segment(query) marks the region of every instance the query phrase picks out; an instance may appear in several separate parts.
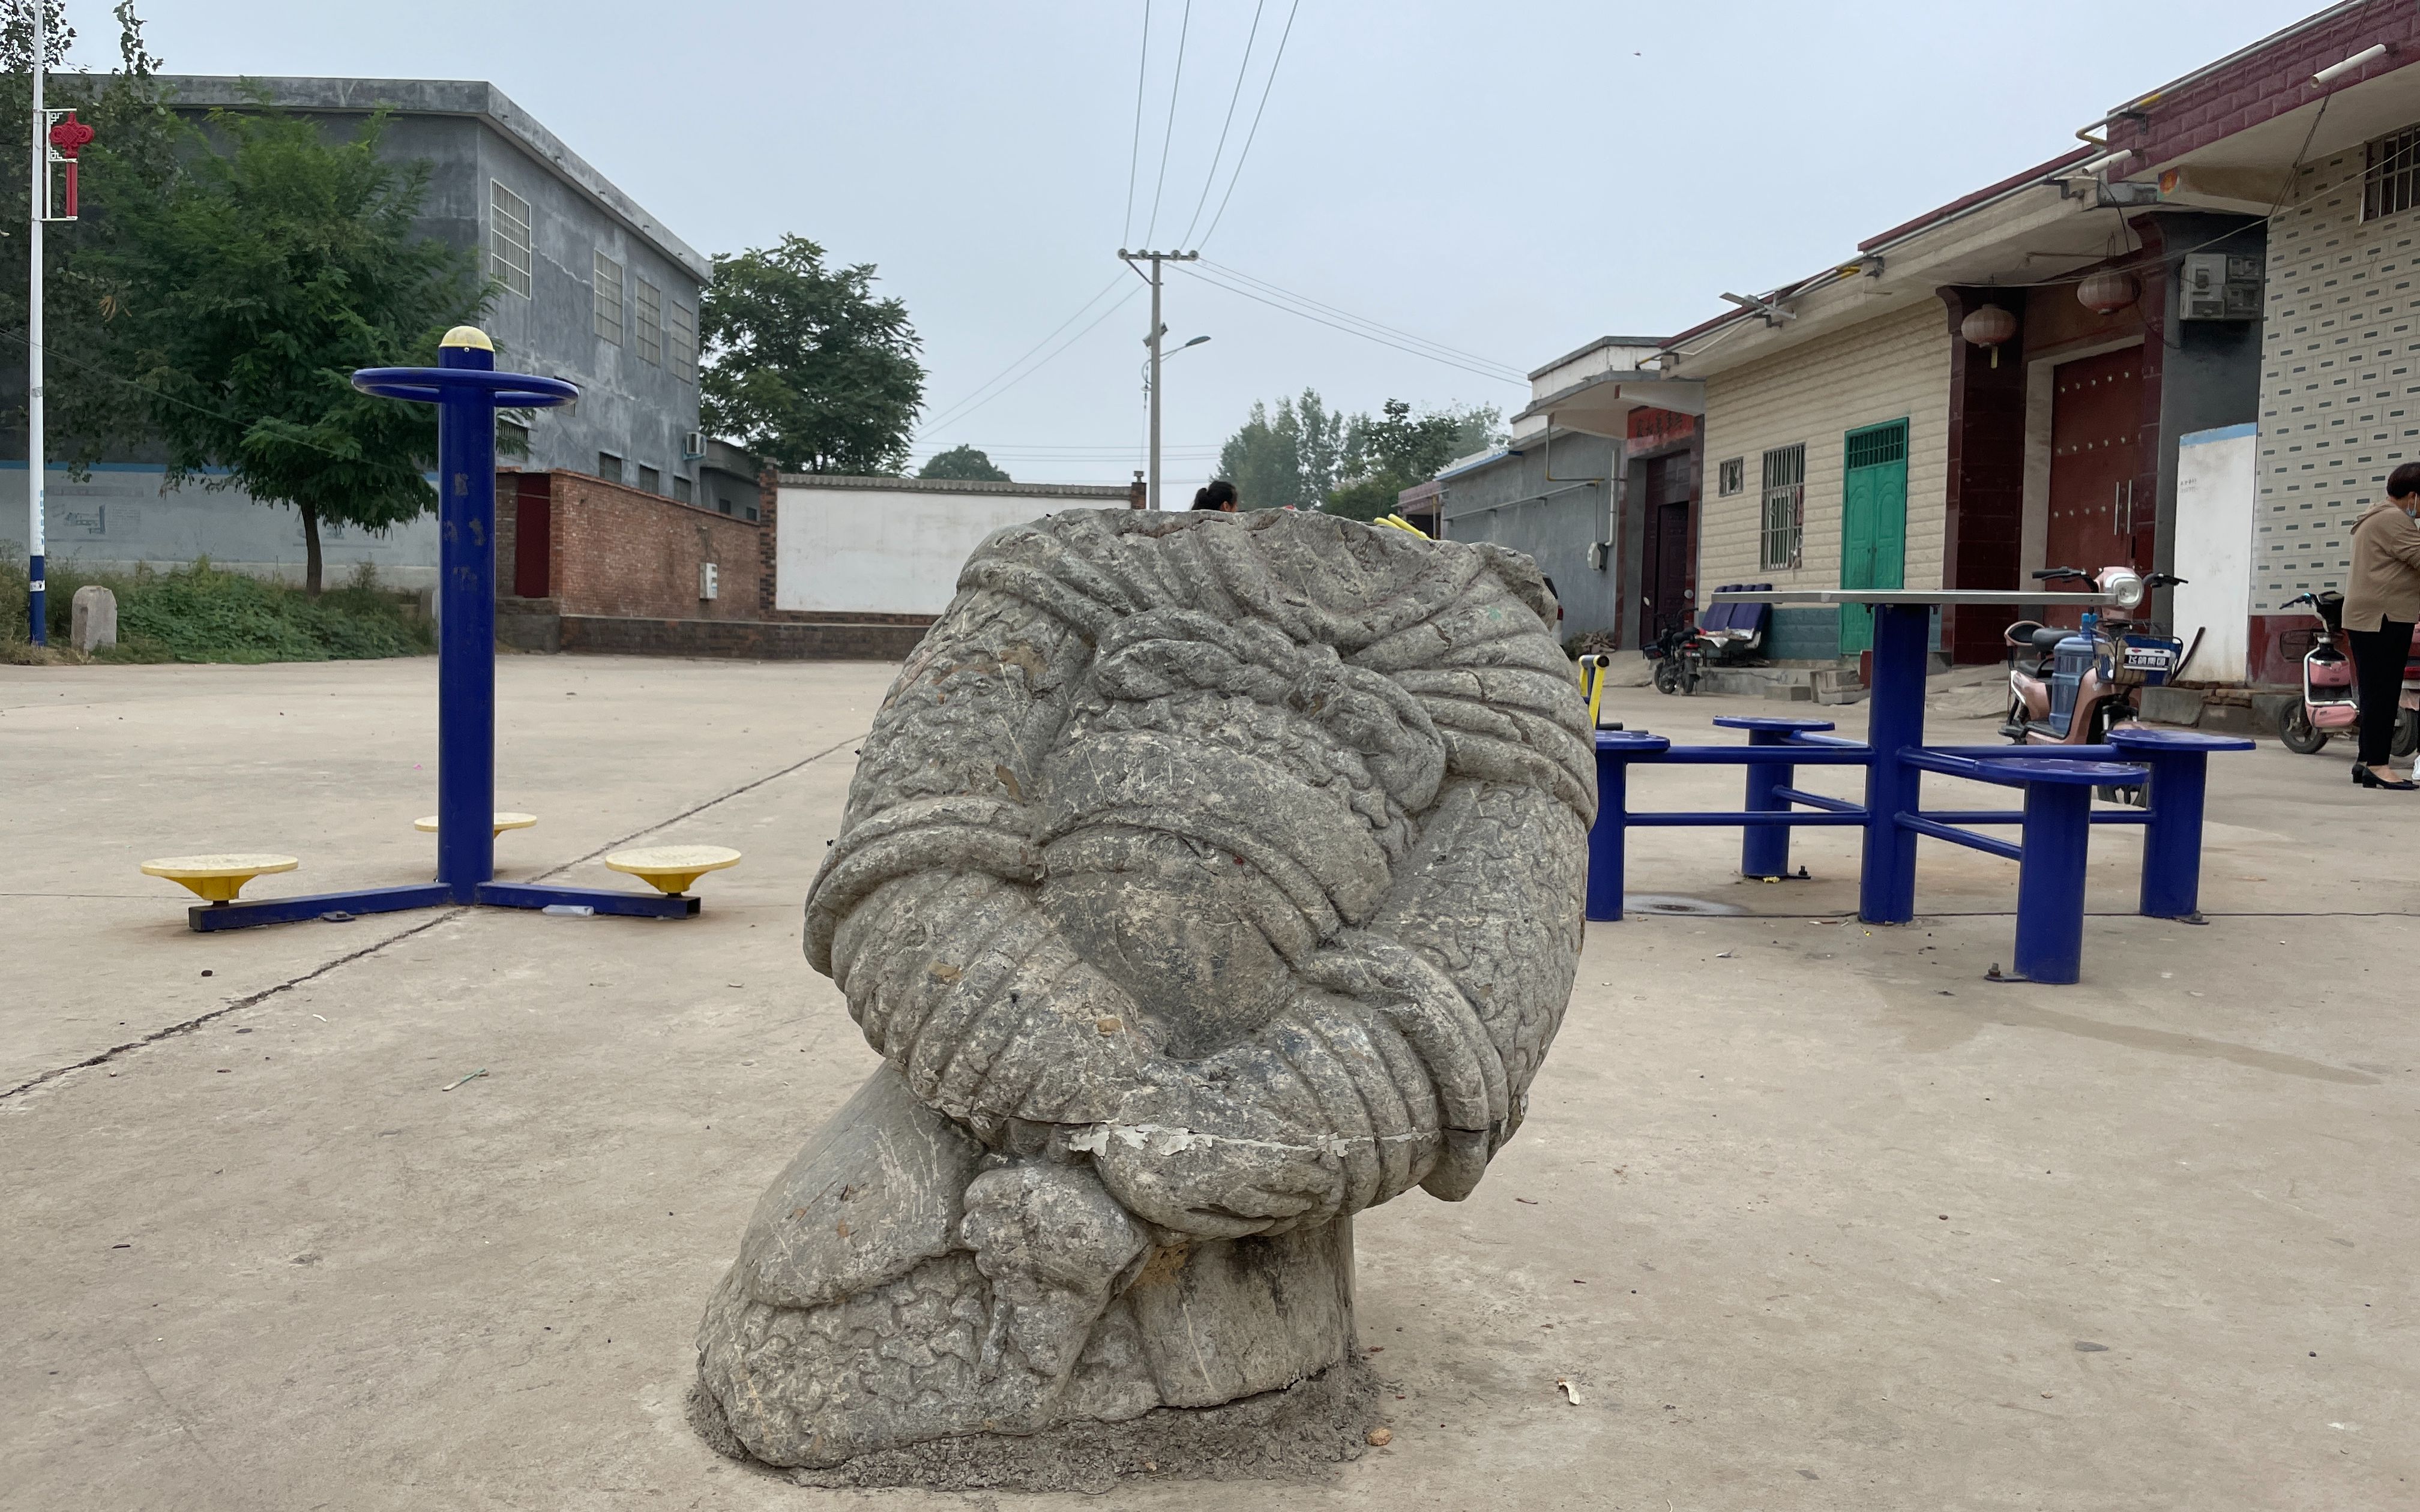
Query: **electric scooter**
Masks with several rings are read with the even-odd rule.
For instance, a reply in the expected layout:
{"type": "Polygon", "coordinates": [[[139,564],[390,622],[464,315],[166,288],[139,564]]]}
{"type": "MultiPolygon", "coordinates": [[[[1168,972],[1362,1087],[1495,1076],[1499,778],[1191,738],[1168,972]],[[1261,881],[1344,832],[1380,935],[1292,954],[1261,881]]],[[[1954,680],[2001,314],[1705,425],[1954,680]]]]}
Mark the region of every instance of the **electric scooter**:
{"type": "Polygon", "coordinates": [[[1654,665],[1652,684],[1661,694],[1693,696],[1704,676],[1708,651],[1714,643],[1686,616],[1668,626],[1643,653],[1654,665]]]}
{"type": "Polygon", "coordinates": [[[2009,714],[2000,733],[2013,743],[2038,745],[2090,745],[2102,742],[2113,725],[2139,717],[2137,688],[2164,684],[2181,662],[2181,641],[2134,616],[2152,590],[2183,581],[2169,573],[2139,576],[2130,567],[2113,565],[2093,576],[2069,566],[2033,572],[2037,581],[2074,581],[2110,595],[2114,601],[2106,609],[2085,611],[2077,629],[2046,626],[2036,621],[2019,621],[2005,629],[2010,692],[2009,714]]]}
{"type": "MultiPolygon", "coordinates": [[[[2303,661],[2303,692],[2300,701],[2288,705],[2280,718],[2280,739],[2289,749],[2304,755],[2319,752],[2335,733],[2353,734],[2359,724],[2356,667],[2348,646],[2341,647],[2343,599],[2341,593],[2329,591],[2301,594],[2281,607],[2288,609],[2306,605],[2320,622],[2303,661]]],[[[2390,747],[2395,757],[2408,757],[2420,748],[2420,655],[2407,653],[2397,720],[2390,747]]]]}

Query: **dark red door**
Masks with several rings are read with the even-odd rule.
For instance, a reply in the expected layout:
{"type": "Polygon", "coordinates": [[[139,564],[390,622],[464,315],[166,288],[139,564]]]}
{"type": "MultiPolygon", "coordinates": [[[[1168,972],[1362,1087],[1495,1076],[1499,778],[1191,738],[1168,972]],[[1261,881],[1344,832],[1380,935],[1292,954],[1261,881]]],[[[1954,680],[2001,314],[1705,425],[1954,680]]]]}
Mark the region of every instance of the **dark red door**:
{"type": "MultiPolygon", "coordinates": [[[[2111,565],[2130,565],[2146,572],[2152,562],[2155,505],[2150,489],[2141,479],[2143,412],[2142,347],[2134,347],[2061,364],[2055,369],[2052,417],[2052,455],[2044,566],[2072,566],[2092,574],[2111,565]]],[[[2077,623],[2071,610],[2052,623],[2077,623]]]]}
{"type": "Polygon", "coordinates": [[[512,594],[525,598],[544,598],[551,595],[551,475],[544,473],[522,473],[517,477],[512,594]]]}
{"type": "Polygon", "coordinates": [[[1646,464],[1645,534],[1643,543],[1641,582],[1643,634],[1650,642],[1668,626],[1686,619],[1693,608],[1688,596],[1690,537],[1690,456],[1684,453],[1651,460],[1646,464]]]}

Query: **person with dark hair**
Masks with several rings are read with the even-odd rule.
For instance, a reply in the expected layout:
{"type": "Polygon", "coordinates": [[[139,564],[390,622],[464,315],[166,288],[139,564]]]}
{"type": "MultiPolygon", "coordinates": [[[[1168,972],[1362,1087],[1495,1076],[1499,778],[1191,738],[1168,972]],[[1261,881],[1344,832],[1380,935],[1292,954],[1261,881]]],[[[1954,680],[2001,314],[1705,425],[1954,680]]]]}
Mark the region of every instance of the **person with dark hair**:
{"type": "Polygon", "coordinates": [[[1238,492],[1232,482],[1221,479],[1213,481],[1198,491],[1191,508],[1196,511],[1207,510],[1233,513],[1238,509],[1238,492]]]}
{"type": "Polygon", "coordinates": [[[2342,616],[2356,667],[2360,710],[2359,754],[2351,768],[2351,780],[2365,787],[2412,791],[2420,786],[2410,779],[2396,779],[2388,764],[2404,666],[2410,654],[2415,622],[2420,622],[2420,462],[2397,466],[2387,478],[2387,500],[2372,505],[2355,523],[2342,616]]]}

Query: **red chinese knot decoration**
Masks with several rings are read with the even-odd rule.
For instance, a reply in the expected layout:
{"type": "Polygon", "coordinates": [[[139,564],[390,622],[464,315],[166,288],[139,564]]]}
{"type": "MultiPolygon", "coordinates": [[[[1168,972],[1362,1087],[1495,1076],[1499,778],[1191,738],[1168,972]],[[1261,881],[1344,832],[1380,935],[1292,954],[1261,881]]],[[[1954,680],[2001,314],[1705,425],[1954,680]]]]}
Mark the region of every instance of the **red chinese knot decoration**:
{"type": "MultiPolygon", "coordinates": [[[[93,141],[96,133],[93,128],[75,119],[74,111],[63,111],[47,134],[51,161],[65,164],[62,206],[55,219],[75,220],[78,212],[78,156],[80,149],[93,141]]],[[[45,185],[42,197],[47,210],[50,193],[45,185]]]]}

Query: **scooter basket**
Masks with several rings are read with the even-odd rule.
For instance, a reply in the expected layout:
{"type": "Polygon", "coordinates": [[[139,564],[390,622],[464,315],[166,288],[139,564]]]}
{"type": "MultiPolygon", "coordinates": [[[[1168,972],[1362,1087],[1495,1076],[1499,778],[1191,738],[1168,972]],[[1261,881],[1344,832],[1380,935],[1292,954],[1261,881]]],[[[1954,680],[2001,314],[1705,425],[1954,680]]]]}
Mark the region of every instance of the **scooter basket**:
{"type": "Polygon", "coordinates": [[[2313,689],[2328,688],[2333,689],[2350,688],[2354,683],[2354,669],[2351,659],[2338,653],[2320,652],[2309,656],[2304,662],[2306,687],[2313,689]]]}

